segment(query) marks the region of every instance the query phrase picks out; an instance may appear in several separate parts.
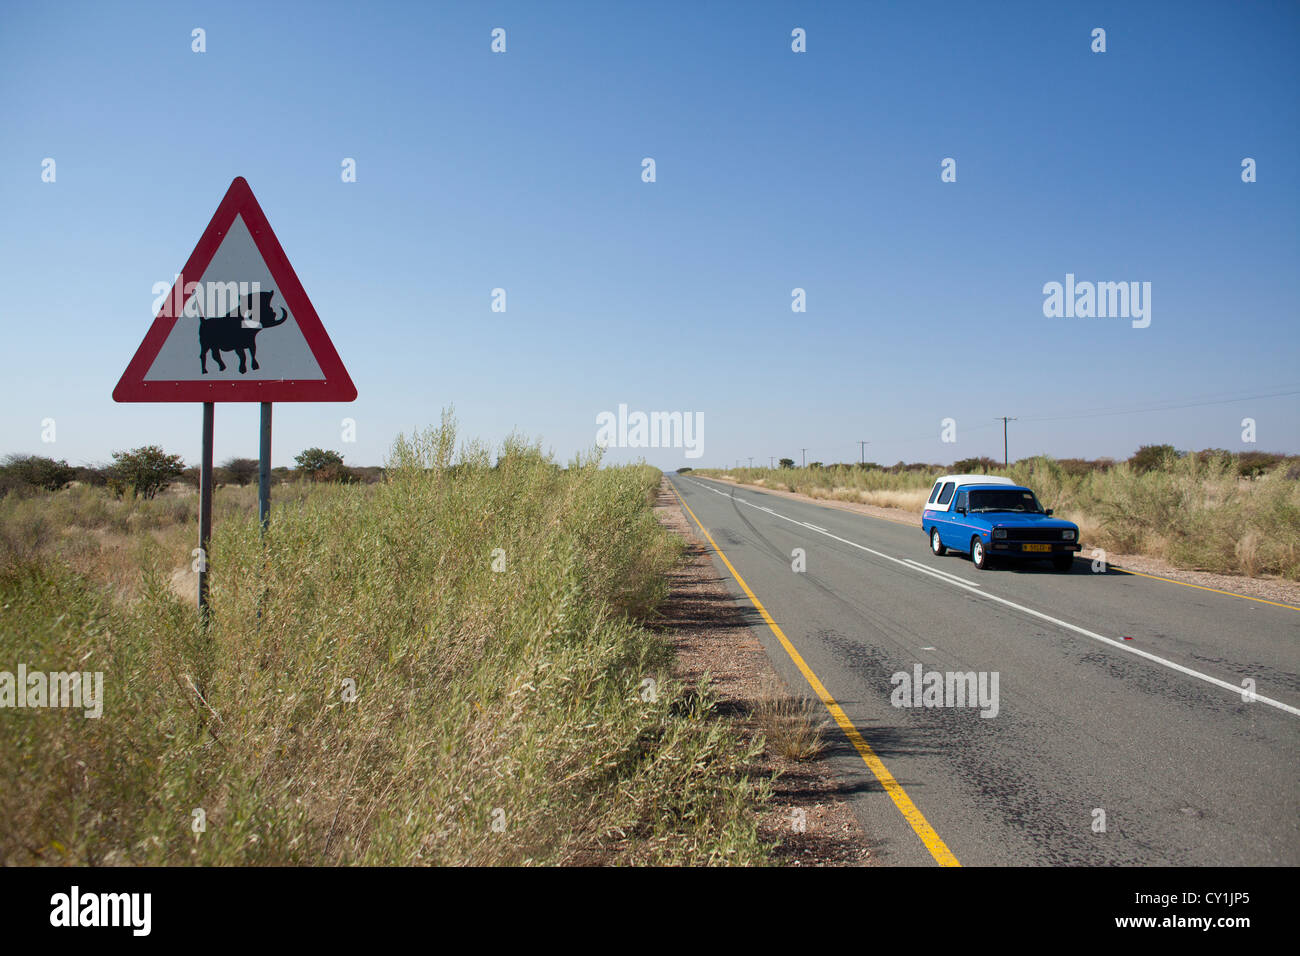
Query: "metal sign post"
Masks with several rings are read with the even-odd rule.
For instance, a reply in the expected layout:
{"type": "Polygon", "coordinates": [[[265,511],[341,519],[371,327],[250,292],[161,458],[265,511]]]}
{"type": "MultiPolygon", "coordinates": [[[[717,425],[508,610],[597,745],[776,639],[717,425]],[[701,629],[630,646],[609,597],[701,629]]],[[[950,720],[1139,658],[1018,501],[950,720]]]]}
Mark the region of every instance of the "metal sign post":
{"type": "MultiPolygon", "coordinates": [[[[264,546],[269,521],[271,463],[272,403],[263,401],[260,405],[260,435],[259,446],[258,491],[259,534],[264,546]]],[[[256,614],[257,623],[261,626],[263,607],[266,600],[270,568],[269,563],[269,556],[263,553],[264,564],[262,578],[263,586],[259,597],[256,614]]]]}
{"type": "Polygon", "coordinates": [[[265,535],[269,521],[271,459],[272,403],[264,402],[260,404],[260,428],[258,486],[258,503],[259,525],[262,535],[265,535]]]}
{"type": "Polygon", "coordinates": [[[201,624],[206,627],[209,620],[208,595],[208,559],[211,531],[213,467],[214,402],[203,403],[200,475],[200,485],[198,579],[198,608],[201,624]]]}

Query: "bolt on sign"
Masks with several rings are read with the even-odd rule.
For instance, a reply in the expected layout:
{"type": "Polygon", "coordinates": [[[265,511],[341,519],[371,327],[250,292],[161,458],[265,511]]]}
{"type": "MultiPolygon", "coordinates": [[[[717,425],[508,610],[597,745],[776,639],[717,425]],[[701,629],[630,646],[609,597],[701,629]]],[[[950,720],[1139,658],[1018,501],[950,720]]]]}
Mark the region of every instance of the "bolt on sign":
{"type": "Polygon", "coordinates": [[[271,411],[273,402],[353,402],[358,393],[298,278],[246,180],[238,176],[230,186],[114,390],[113,399],[119,402],[195,402],[203,404],[203,453],[200,472],[199,610],[207,620],[207,555],[211,518],[213,417],[215,402],[258,402],[261,406],[259,477],[259,513],[264,531],[269,518],[271,411]]]}

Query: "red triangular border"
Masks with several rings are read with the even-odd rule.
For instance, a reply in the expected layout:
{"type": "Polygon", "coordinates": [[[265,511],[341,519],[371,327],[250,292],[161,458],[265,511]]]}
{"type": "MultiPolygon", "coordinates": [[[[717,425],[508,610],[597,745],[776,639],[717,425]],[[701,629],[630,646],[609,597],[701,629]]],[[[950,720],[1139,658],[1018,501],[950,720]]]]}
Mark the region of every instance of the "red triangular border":
{"type": "Polygon", "coordinates": [[[357,399],[356,389],[286,255],[244,177],[234,179],[146,335],[112,393],[116,402],[261,402],[326,401],[349,402],[357,399]],[[148,381],[144,379],[180,316],[170,308],[180,294],[181,310],[185,306],[184,283],[200,281],[237,214],[242,216],[282,298],[297,323],[322,372],[324,380],[148,381]]]}

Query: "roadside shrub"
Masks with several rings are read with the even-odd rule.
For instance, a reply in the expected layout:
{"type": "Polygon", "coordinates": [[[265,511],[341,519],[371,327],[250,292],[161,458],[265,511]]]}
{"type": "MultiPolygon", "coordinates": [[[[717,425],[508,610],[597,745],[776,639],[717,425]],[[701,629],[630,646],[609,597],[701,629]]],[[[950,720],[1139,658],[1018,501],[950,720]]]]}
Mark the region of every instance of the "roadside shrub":
{"type": "Polygon", "coordinates": [[[169,486],[172,480],[182,475],[185,469],[183,459],[178,455],[169,455],[156,445],[140,447],[126,452],[113,452],[113,462],[107,478],[108,487],[119,497],[128,492],[136,496],[151,499],[169,486]]]}
{"type": "Polygon", "coordinates": [[[224,473],[225,482],[243,486],[256,482],[258,477],[259,463],[257,459],[232,457],[221,466],[224,473]]]}
{"type": "Polygon", "coordinates": [[[1286,456],[1274,453],[1247,451],[1236,456],[1238,474],[1243,477],[1256,478],[1277,466],[1286,460],[1286,456]]]}
{"type": "Polygon", "coordinates": [[[344,484],[356,483],[360,480],[351,469],[344,465],[330,463],[312,472],[312,480],[320,482],[328,482],[344,484]]]}
{"type": "Polygon", "coordinates": [[[295,458],[297,469],[300,474],[310,479],[315,480],[320,472],[328,468],[341,468],[344,464],[343,456],[334,451],[314,447],[309,448],[298,454],[295,458]]]}
{"type": "Polygon", "coordinates": [[[1173,445],[1164,444],[1162,445],[1142,445],[1128,461],[1129,466],[1136,472],[1140,474],[1167,467],[1180,456],[1173,445]]]}
{"type": "Polygon", "coordinates": [[[1072,458],[1055,460],[1065,474],[1074,477],[1082,477],[1097,471],[1104,471],[1113,465],[1113,461],[1106,459],[1091,460],[1072,458]]]}
{"type": "Polygon", "coordinates": [[[73,480],[94,487],[105,487],[107,483],[106,469],[94,466],[76,466],[73,480]]]}
{"type": "Polygon", "coordinates": [[[62,488],[75,478],[76,470],[65,461],[37,456],[9,455],[0,469],[0,487],[23,487],[34,490],[55,491],[62,488]]]}
{"type": "Polygon", "coordinates": [[[954,473],[988,473],[994,470],[1001,470],[1002,464],[986,456],[963,459],[953,463],[952,469],[954,473]]]}

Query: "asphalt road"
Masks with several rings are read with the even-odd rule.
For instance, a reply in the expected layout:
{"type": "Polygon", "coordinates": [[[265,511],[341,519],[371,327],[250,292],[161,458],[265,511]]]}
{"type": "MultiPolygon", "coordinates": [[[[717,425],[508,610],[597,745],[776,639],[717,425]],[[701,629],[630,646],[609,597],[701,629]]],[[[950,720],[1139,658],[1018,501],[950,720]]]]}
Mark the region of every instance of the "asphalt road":
{"type": "MultiPolygon", "coordinates": [[[[884,863],[927,866],[952,857],[963,865],[1300,865],[1300,611],[1119,572],[1094,573],[1084,557],[1065,575],[1045,564],[977,571],[964,555],[933,556],[918,525],[907,525],[690,476],[669,475],[675,489],[852,726],[848,732],[832,723],[827,734],[844,791],[884,863]],[[900,671],[912,676],[918,663],[925,672],[998,674],[996,717],[969,706],[895,706],[900,671]],[[886,770],[883,778],[851,740],[854,728],[886,770]],[[806,572],[792,570],[794,548],[805,550],[806,572]],[[1244,702],[1241,685],[1254,679],[1257,699],[1244,702]]],[[[788,685],[821,696],[716,553],[713,558],[788,685]]]]}

